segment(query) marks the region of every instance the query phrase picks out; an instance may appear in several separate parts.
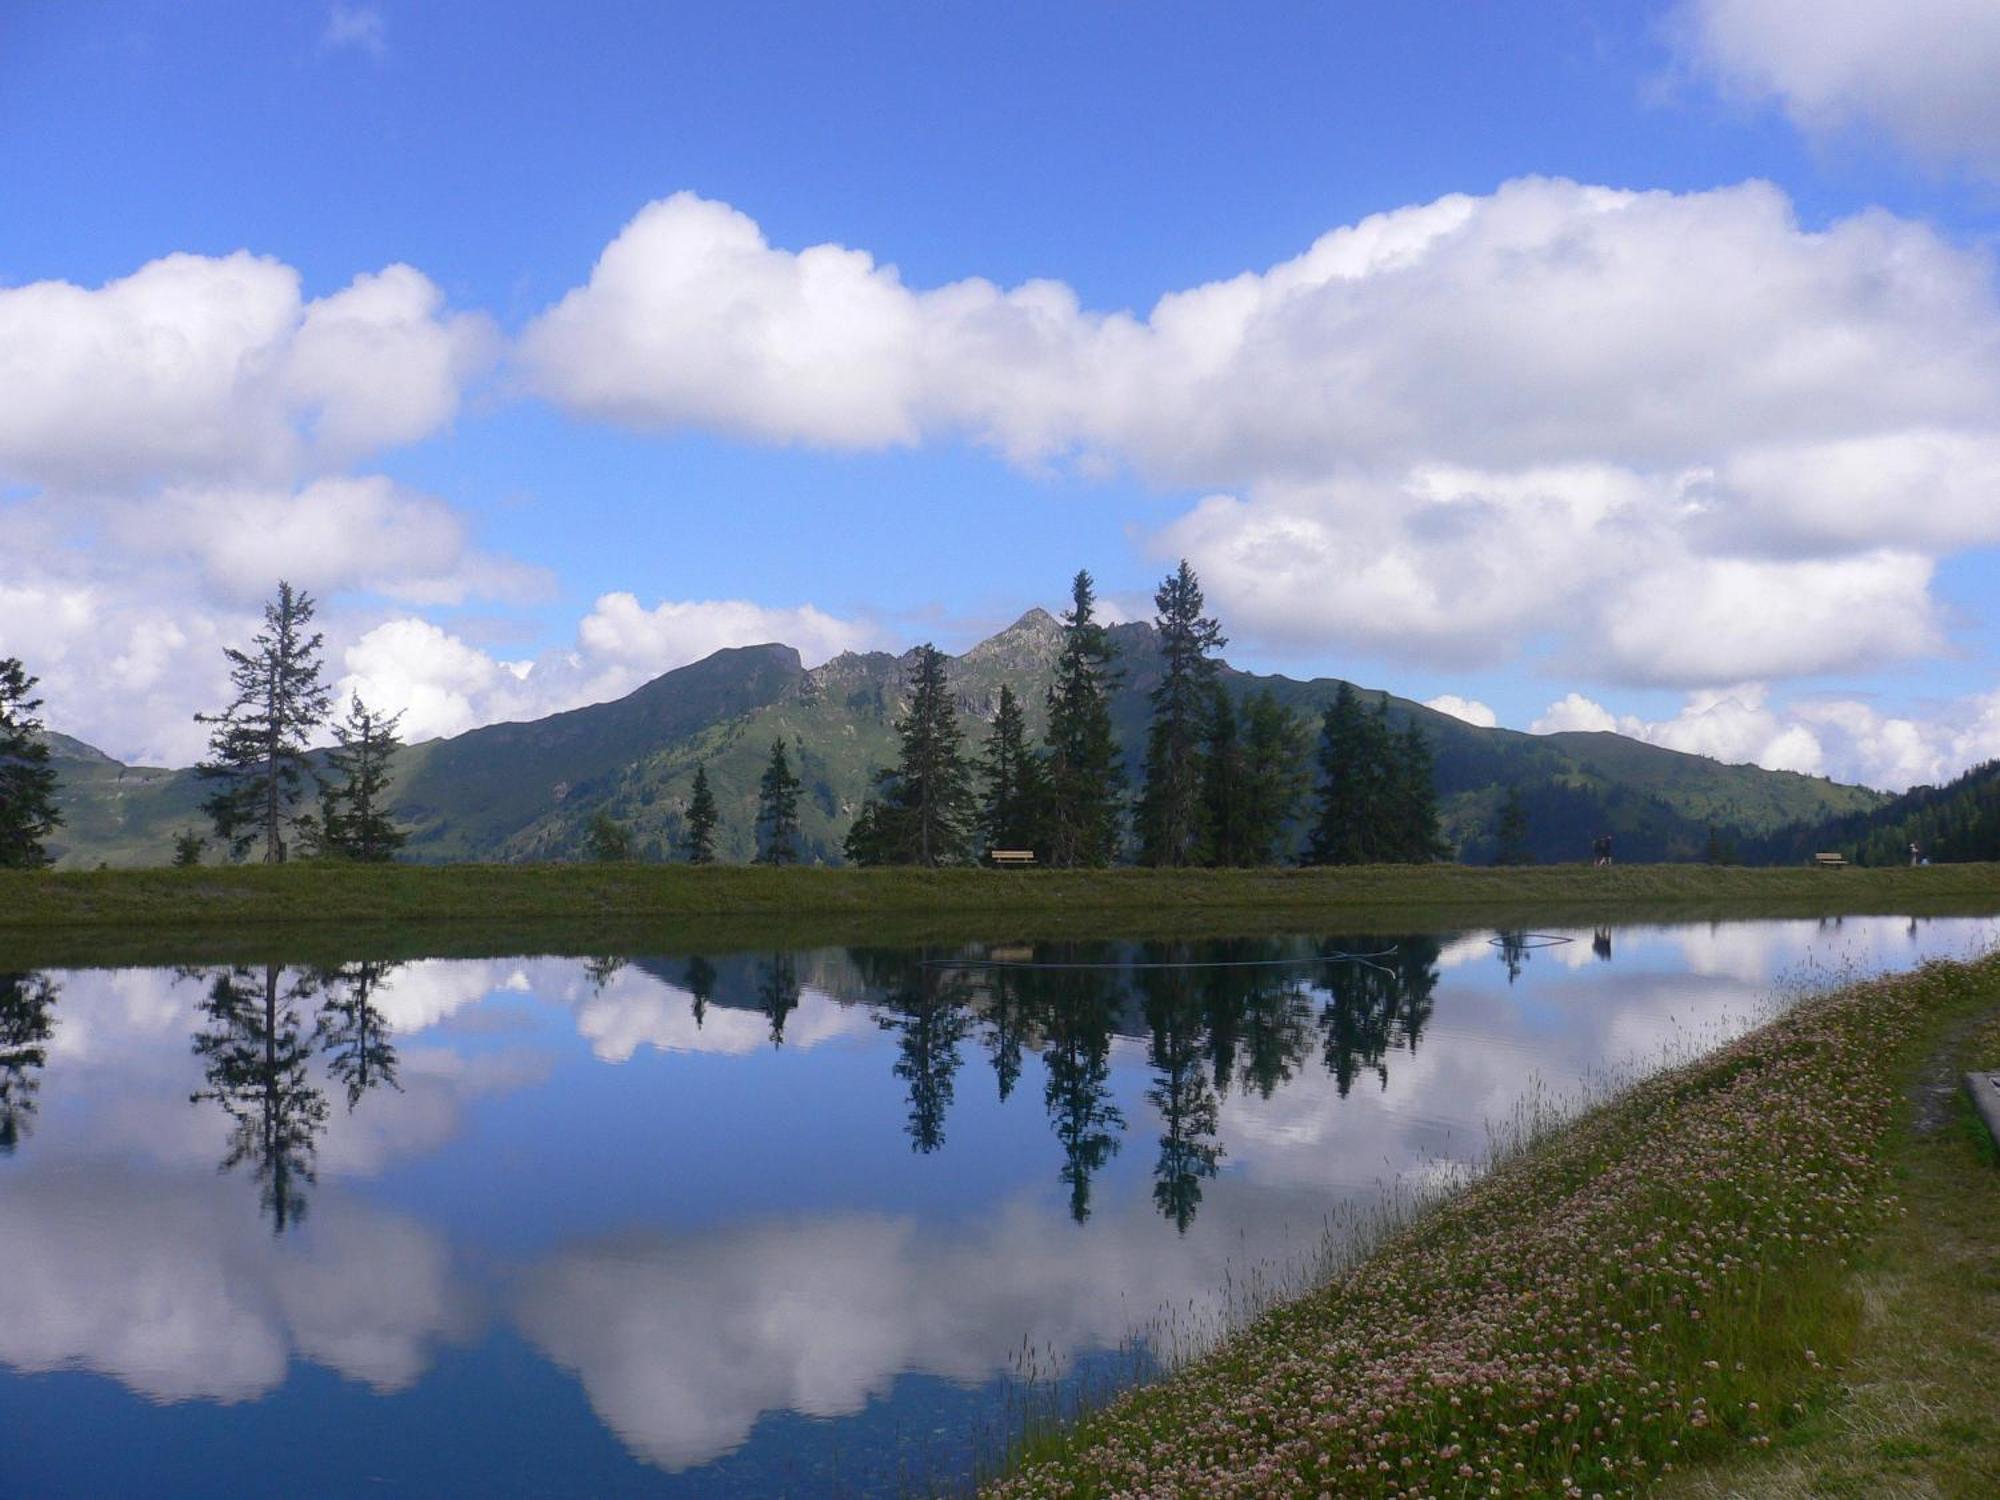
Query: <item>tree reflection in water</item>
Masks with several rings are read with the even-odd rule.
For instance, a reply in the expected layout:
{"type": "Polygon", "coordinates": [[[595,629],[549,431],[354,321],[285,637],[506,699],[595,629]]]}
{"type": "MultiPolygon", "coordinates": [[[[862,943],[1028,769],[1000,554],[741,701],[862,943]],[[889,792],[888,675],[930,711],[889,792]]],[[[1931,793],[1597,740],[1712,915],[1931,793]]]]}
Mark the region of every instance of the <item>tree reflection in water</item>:
{"type": "Polygon", "coordinates": [[[216,1100],[236,1124],[220,1170],[227,1172],[249,1161],[260,1187],[260,1202],[277,1234],[297,1224],[306,1211],[305,1187],[314,1183],[317,1140],[328,1116],[324,1094],[312,1082],[308,1067],[314,1051],[299,1007],[315,990],[311,975],[297,971],[286,984],[280,966],[268,963],[260,971],[240,966],[215,973],[201,1010],[208,1023],[194,1034],[193,1051],[204,1059],[207,1088],[191,1096],[191,1101],[216,1100]]]}
{"type": "Polygon", "coordinates": [[[382,1084],[398,1089],[397,1058],[391,1030],[375,1002],[376,988],[395,966],[374,960],[319,970],[313,977],[324,998],[319,1009],[316,1037],[327,1058],[328,1072],[345,1085],[350,1112],[370,1089],[382,1084]]]}
{"type": "Polygon", "coordinates": [[[1325,1067],[1334,1076],[1340,1096],[1345,1098],[1362,1068],[1374,1070],[1382,1087],[1387,1088],[1387,1054],[1399,1045],[1413,1053],[1433,1010],[1440,947],[1434,939],[1418,937],[1387,943],[1366,940],[1326,945],[1331,953],[1365,955],[1327,964],[1317,977],[1326,994],[1319,1018],[1325,1067]]]}
{"type": "Polygon", "coordinates": [[[392,1031],[376,1003],[376,989],[395,966],[365,961],[339,966],[288,971],[278,964],[183,973],[209,983],[191,1050],[204,1061],[205,1088],[191,1095],[191,1102],[216,1101],[235,1123],[220,1171],[250,1164],[275,1235],[296,1226],[307,1211],[306,1189],[316,1182],[316,1146],[329,1118],[326,1097],[310,1068],[316,1054],[324,1051],[326,1072],[345,1086],[350,1112],[367,1092],[383,1084],[399,1088],[392,1031]],[[319,1002],[309,1031],[304,1006],[316,997],[319,1002]]]}
{"type": "MultiPolygon", "coordinates": [[[[1183,1234],[1193,1221],[1203,1195],[1202,1182],[1218,1172],[1222,1149],[1216,1138],[1220,1121],[1219,1099],[1208,1072],[1210,1035],[1201,990],[1203,976],[1215,981],[1223,971],[1204,971],[1182,966],[1193,959],[1182,945],[1149,945],[1142,950],[1147,966],[1137,972],[1149,1030],[1148,1061],[1157,1073],[1146,1094],[1162,1121],[1152,1198],[1160,1212],[1183,1234]]],[[[1231,1008],[1232,1020],[1240,1019],[1241,1008],[1231,1008]]]]}
{"type": "Polygon", "coordinates": [[[1118,1150],[1125,1120],[1113,1101],[1109,1085],[1111,1037],[1120,999],[1117,977],[1097,970],[1057,970],[1012,972],[1009,977],[1022,986],[1025,1008],[1041,1017],[1045,1074],[1044,1102],[1064,1156],[1059,1178],[1069,1189],[1069,1211],[1076,1224],[1088,1221],[1092,1178],[1118,1150]]]}
{"type": "Polygon", "coordinates": [[[921,964],[912,966],[907,980],[877,1007],[877,1024],[898,1034],[898,1059],[892,1071],[908,1085],[908,1129],[914,1150],[928,1155],[944,1144],[944,1119],[953,1098],[955,1075],[961,1063],[959,1044],[971,1029],[969,983],[957,972],[921,964]]]}
{"type": "Polygon", "coordinates": [[[31,1130],[42,1071],[47,1060],[47,1044],[53,1033],[53,1007],[60,989],[44,975],[37,972],[0,973],[0,1155],[12,1155],[31,1130]]]}
{"type": "Polygon", "coordinates": [[[787,952],[774,953],[760,966],[757,993],[759,1006],[769,1019],[771,1039],[774,1047],[782,1046],[785,1021],[800,1002],[801,989],[797,976],[794,956],[787,952]]]}
{"type": "Polygon", "coordinates": [[[1004,1103],[1010,1098],[1019,1079],[1023,1058],[1023,1042],[1030,1023],[1030,1011],[1024,999],[1018,976],[1012,970],[992,970],[986,977],[985,1014],[987,1050],[995,1072],[999,1100],[1004,1103]]]}
{"type": "Polygon", "coordinates": [[[894,950],[849,950],[881,1025],[899,1035],[895,1075],[910,1087],[910,1138],[922,1153],[941,1148],[963,1038],[979,1023],[1003,1102],[1015,1089],[1025,1051],[1038,1048],[1045,1071],[1044,1103],[1063,1156],[1059,1177],[1069,1190],[1069,1214],[1080,1224],[1090,1217],[1093,1179],[1119,1150],[1126,1122],[1111,1090],[1111,1042],[1121,1025],[1145,1037],[1152,1078],[1146,1094],[1161,1123],[1152,1197],[1162,1216],[1184,1233],[1199,1213],[1204,1183],[1220,1170],[1220,1101],[1233,1089],[1268,1099],[1297,1076],[1315,1050],[1315,996],[1324,997],[1317,1019],[1322,1056],[1343,1097],[1364,1067],[1387,1083],[1387,1055],[1397,1047],[1414,1050],[1431,1013],[1440,949],[1435,939],[1245,940],[1221,943],[1049,943],[1007,957],[927,960],[894,950]]]}
{"type": "Polygon", "coordinates": [[[688,960],[684,975],[684,984],[691,997],[691,1013],[698,1031],[702,1028],[710,1001],[714,994],[718,976],[714,965],[703,955],[693,955],[688,960]]]}

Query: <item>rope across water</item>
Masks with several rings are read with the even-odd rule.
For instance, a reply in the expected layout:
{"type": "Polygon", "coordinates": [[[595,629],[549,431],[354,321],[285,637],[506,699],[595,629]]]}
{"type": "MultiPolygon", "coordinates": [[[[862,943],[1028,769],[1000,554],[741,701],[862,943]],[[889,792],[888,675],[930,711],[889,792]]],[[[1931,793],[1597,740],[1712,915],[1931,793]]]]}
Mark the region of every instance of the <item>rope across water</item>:
{"type": "Polygon", "coordinates": [[[1395,955],[1392,948],[1372,953],[1353,953],[1339,952],[1297,958],[1191,961],[1056,961],[973,958],[927,959],[920,961],[923,967],[1053,970],[1205,969],[1298,966],[1340,962],[1367,962],[1395,955]]]}

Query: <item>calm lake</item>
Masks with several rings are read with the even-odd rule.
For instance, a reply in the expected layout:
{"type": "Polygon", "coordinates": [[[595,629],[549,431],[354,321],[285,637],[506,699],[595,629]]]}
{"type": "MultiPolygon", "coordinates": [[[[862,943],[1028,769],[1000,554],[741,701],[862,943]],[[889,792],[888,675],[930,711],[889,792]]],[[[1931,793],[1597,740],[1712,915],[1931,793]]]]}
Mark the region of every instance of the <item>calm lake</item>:
{"type": "Polygon", "coordinates": [[[1416,936],[731,952],[245,968],[86,970],[0,975],[0,1495],[812,1495],[948,1487],[995,1450],[1021,1406],[1023,1377],[1110,1382],[1144,1360],[1145,1339],[1197,1335],[1320,1246],[1330,1218],[1482,1153],[1522,1100],[1728,1036],[1766,1013],[1774,991],[1982,948],[2000,935],[1995,918],[1854,918],[1501,934],[1477,930],[1416,936]]]}

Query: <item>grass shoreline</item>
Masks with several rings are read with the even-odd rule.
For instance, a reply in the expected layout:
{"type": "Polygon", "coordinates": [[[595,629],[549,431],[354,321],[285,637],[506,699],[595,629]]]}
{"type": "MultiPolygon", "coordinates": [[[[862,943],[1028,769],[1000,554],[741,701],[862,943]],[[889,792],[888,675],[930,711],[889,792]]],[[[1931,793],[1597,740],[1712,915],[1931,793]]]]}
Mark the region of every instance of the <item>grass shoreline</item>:
{"type": "MultiPolygon", "coordinates": [[[[1849,1361],[1881,1356],[1863,1273],[1880,1245],[1906,1225],[1888,1191],[1905,1170],[1911,1106],[1901,1097],[1941,1035],[1971,1018],[2000,1016],[2000,955],[1856,983],[1811,1001],[1705,1058],[1654,1077],[1581,1117],[1387,1239],[1325,1286],[1275,1310],[1167,1382],[1132,1392],[1066,1430],[1032,1436],[988,1497],[1360,1495],[1630,1495],[1699,1475],[1699,1495],[1762,1493],[1767,1459],[1821,1440],[1849,1361]]],[[[1961,1451],[1922,1482],[1985,1484],[2000,1461],[2000,1435],[1977,1390],[1944,1392],[1969,1412],[1942,1429],[1961,1451]]],[[[1982,1337],[1990,1371],[2000,1330],[1989,1305],[1982,1337]]],[[[1899,1462],[1925,1451],[1908,1442],[1890,1453],[1899,1462]]]]}
{"type": "Polygon", "coordinates": [[[285,865],[68,872],[0,870],[0,929],[222,922],[422,921],[974,913],[984,915],[1124,915],[1234,908],[1529,907],[1572,906],[1609,912],[1636,905],[1724,903],[1808,908],[1815,913],[1903,912],[1920,903],[2000,902],[2000,863],[1840,870],[1682,865],[1477,867],[1452,865],[1186,870],[1013,871],[590,864],[357,865],[304,862],[285,865]]]}
{"type": "Polygon", "coordinates": [[[1309,930],[1340,935],[1861,915],[1987,915],[2000,911],[2000,864],[1829,871],[1680,865],[1491,867],[1439,866],[1204,871],[825,870],[631,865],[363,866],[307,864],[78,872],[0,871],[0,970],[138,964],[607,954],[882,943],[916,944],[1102,937],[1247,937],[1309,930]]]}

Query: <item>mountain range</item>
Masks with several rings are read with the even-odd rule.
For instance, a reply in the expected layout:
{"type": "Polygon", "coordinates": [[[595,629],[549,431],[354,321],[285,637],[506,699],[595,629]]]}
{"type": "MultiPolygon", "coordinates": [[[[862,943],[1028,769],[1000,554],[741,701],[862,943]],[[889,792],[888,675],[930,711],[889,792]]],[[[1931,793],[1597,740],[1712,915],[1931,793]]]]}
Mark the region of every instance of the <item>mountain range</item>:
{"type": "MultiPolygon", "coordinates": [[[[410,832],[405,857],[426,862],[580,858],[588,825],[599,810],[632,827],[645,858],[674,857],[696,765],[705,764],[723,817],[717,853],[730,861],[751,857],[756,786],[775,737],[785,739],[801,779],[801,846],[805,860],[840,863],[843,835],[871,789],[873,772],[896,758],[895,724],[916,653],[845,653],[809,670],[791,646],[768,644],[727,649],[658,677],[624,697],[526,722],[496,724],[402,748],[393,761],[393,813],[410,832]]],[[[1635,860],[1700,859],[1715,828],[1745,848],[1770,846],[1781,829],[1875,813],[1891,800],[1883,793],[1796,773],[1725,764],[1603,731],[1536,735],[1473,725],[1405,699],[1387,697],[1392,726],[1415,718],[1434,745],[1444,835],[1468,863],[1491,859],[1498,813],[1508,787],[1519,787],[1528,813],[1528,851],[1539,861],[1583,859],[1595,834],[1612,833],[1618,857],[1635,860]]],[[[166,863],[176,832],[205,829],[199,805],[206,791],[192,770],[126,766],[79,740],[49,735],[66,822],[49,845],[60,867],[166,863]]],[[[1038,736],[1062,627],[1038,608],[948,663],[969,751],[979,750],[1004,686],[1012,686],[1038,736]]],[[[1156,635],[1148,623],[1112,626],[1122,677],[1112,699],[1114,721],[1135,788],[1151,692],[1161,673],[1156,635]]],[[[1237,697],[1265,689],[1314,719],[1340,681],[1251,674],[1223,666],[1222,682],[1237,697]]]]}

